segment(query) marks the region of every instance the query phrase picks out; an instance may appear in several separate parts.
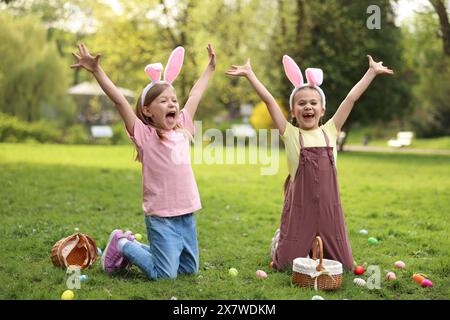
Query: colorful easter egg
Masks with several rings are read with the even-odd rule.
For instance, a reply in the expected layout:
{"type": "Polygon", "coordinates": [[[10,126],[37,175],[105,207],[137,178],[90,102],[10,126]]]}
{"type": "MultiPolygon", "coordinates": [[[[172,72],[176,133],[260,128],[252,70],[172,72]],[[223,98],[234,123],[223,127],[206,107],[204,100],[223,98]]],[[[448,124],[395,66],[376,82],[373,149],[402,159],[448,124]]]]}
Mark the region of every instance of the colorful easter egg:
{"type": "Polygon", "coordinates": [[[267,273],[262,270],[257,270],[256,273],[256,277],[259,279],[266,279],[267,277],[267,273]]]}
{"type": "Polygon", "coordinates": [[[425,279],[422,275],[418,274],[413,274],[412,279],[416,282],[420,284],[422,284],[422,283],[425,279]]]}
{"type": "Polygon", "coordinates": [[[360,278],[355,278],[353,281],[355,285],[360,286],[366,286],[366,281],[364,279],[360,278]]]}
{"type": "Polygon", "coordinates": [[[230,268],[228,272],[230,276],[236,277],[238,274],[238,270],[235,268],[230,268]]]}
{"type": "Polygon", "coordinates": [[[71,290],[67,290],[62,293],[61,298],[63,300],[73,300],[75,296],[73,291],[71,290]]]}
{"type": "Polygon", "coordinates": [[[79,278],[80,282],[87,282],[89,279],[90,278],[86,275],[80,275],[79,278]]]}
{"type": "Polygon", "coordinates": [[[364,273],[365,271],[363,266],[356,266],[354,269],[354,274],[359,275],[365,274],[364,273]]]}
{"type": "Polygon", "coordinates": [[[433,283],[428,279],[424,279],[421,284],[422,287],[424,288],[429,287],[433,287],[433,283]]]}
{"type": "Polygon", "coordinates": [[[388,281],[391,281],[396,280],[396,276],[394,272],[388,272],[386,275],[385,279],[388,281]]]}
{"type": "Polygon", "coordinates": [[[402,261],[396,261],[394,264],[395,267],[400,269],[404,269],[406,266],[406,264],[402,261]]]}

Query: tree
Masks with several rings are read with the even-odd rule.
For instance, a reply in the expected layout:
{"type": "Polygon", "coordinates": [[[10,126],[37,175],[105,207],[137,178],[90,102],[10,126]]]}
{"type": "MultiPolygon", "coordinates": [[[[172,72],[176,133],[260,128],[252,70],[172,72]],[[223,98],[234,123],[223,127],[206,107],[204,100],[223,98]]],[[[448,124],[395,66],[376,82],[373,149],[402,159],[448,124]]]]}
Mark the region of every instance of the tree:
{"type": "Polygon", "coordinates": [[[418,136],[427,137],[450,136],[450,88],[447,83],[450,83],[450,57],[443,52],[441,34],[439,33],[440,23],[438,16],[431,10],[415,14],[417,15],[405,22],[404,31],[405,46],[409,47],[405,54],[405,62],[411,70],[414,70],[411,76],[415,80],[411,87],[413,94],[413,104],[415,108],[414,113],[411,118],[414,129],[418,136]]]}
{"type": "Polygon", "coordinates": [[[36,17],[15,18],[5,13],[0,13],[0,28],[2,32],[0,36],[0,42],[6,45],[0,47],[0,93],[0,110],[4,112],[30,122],[38,120],[44,116],[55,118],[73,111],[73,105],[66,93],[68,86],[69,72],[58,53],[54,43],[48,42],[46,38],[46,31],[36,17]]]}
{"type": "Polygon", "coordinates": [[[440,26],[442,37],[443,51],[445,55],[450,56],[450,25],[447,10],[443,1],[439,0],[429,0],[429,1],[435,10],[439,18],[440,26]]]}
{"type": "MultiPolygon", "coordinates": [[[[381,78],[376,80],[358,101],[343,128],[348,134],[354,123],[373,124],[380,121],[402,120],[411,108],[408,82],[402,82],[408,78],[402,60],[401,31],[395,26],[393,11],[389,0],[372,1],[366,0],[357,2],[344,0],[326,1],[288,1],[278,0],[277,25],[273,34],[268,56],[277,57],[271,61],[272,68],[276,68],[282,72],[281,59],[282,54],[288,54],[298,63],[303,72],[308,67],[321,67],[324,71],[324,82],[322,86],[327,96],[326,118],[331,117],[348,92],[360,79],[368,67],[366,55],[371,54],[376,60],[381,60],[396,72],[395,78],[381,78]],[[380,9],[381,29],[368,30],[366,20],[369,16],[366,12],[368,5],[376,4],[380,9]]],[[[293,87],[283,75],[274,93],[287,99],[293,87]]]]}

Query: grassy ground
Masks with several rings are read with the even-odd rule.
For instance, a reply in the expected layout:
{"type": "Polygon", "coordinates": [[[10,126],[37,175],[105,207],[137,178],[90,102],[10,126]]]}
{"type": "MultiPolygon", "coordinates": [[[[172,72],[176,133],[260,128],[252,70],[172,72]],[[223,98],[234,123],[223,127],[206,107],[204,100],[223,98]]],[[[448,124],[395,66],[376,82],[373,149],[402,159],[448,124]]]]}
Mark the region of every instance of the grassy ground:
{"type": "MultiPolygon", "coordinates": [[[[0,251],[0,299],[59,299],[66,286],[67,274],[50,263],[50,249],[56,241],[73,233],[76,228],[97,240],[99,247],[104,248],[111,229],[119,227],[146,235],[140,204],[141,181],[139,164],[133,161],[134,153],[132,146],[84,146],[0,144],[0,215],[2,222],[0,241],[4,249],[0,251]]],[[[450,172],[450,157],[386,154],[341,153],[338,160],[338,172],[342,199],[355,261],[380,266],[383,279],[387,271],[395,271],[398,279],[392,283],[382,280],[380,290],[357,287],[352,282],[355,277],[352,273],[344,273],[343,289],[330,293],[319,293],[326,299],[450,299],[450,242],[449,238],[450,172]],[[409,278],[415,271],[427,274],[434,284],[433,288],[423,289],[409,278]],[[404,270],[394,270],[393,265],[396,260],[403,260],[408,267],[404,270]],[[367,243],[367,236],[377,237],[381,242],[373,247],[367,243]],[[364,236],[357,232],[361,229],[367,229],[370,235],[364,236]]],[[[176,280],[148,281],[135,266],[127,276],[109,276],[102,272],[99,261],[90,269],[82,272],[91,278],[76,291],[76,299],[170,299],[173,295],[180,299],[310,299],[315,293],[311,290],[297,288],[291,285],[291,272],[276,273],[267,269],[269,261],[268,250],[274,230],[278,227],[282,200],[281,187],[286,174],[285,155],[280,152],[280,169],[278,175],[262,176],[258,165],[193,165],[204,208],[197,215],[200,254],[200,273],[195,276],[182,276],[176,280]],[[254,273],[258,269],[266,270],[270,276],[265,281],[257,280],[254,273]],[[227,270],[231,267],[238,268],[239,274],[235,279],[228,276],[227,270]]]]}

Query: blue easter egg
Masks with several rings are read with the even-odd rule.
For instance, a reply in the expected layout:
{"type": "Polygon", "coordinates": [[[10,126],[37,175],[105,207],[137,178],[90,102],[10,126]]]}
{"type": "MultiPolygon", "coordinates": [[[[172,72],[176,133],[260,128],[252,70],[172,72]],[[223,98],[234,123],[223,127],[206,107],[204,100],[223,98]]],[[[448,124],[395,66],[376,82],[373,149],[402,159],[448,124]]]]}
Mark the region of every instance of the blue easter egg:
{"type": "Polygon", "coordinates": [[[80,275],[79,278],[80,282],[85,282],[89,280],[87,279],[89,279],[87,275],[80,275]]]}

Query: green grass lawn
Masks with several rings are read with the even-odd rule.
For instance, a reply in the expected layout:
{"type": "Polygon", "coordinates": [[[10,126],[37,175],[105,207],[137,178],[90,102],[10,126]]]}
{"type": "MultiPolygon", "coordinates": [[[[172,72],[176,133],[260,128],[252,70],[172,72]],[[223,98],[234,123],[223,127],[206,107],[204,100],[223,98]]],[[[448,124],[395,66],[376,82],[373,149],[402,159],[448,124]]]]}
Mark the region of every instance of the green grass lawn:
{"type": "MultiPolygon", "coordinates": [[[[75,232],[75,228],[93,237],[103,250],[110,232],[115,228],[130,229],[145,235],[145,228],[141,204],[141,185],[140,166],[134,159],[133,146],[87,146],[0,144],[0,214],[2,222],[0,238],[3,248],[0,252],[0,299],[59,299],[66,286],[67,275],[64,270],[54,267],[50,260],[50,250],[56,241],[75,232]]],[[[382,272],[381,289],[371,290],[353,285],[354,275],[346,271],[342,288],[332,293],[319,292],[325,299],[450,299],[450,242],[449,238],[450,174],[450,156],[360,153],[341,153],[338,160],[338,173],[343,206],[354,256],[358,263],[379,266],[382,272]],[[434,284],[433,288],[423,289],[409,278],[416,272],[427,274],[434,284]],[[383,276],[389,271],[396,271],[397,281],[386,282],[383,276]],[[403,259],[407,267],[403,270],[394,270],[393,263],[403,259]],[[378,238],[381,242],[375,246],[367,243],[369,235],[378,238]],[[360,235],[359,229],[368,229],[368,236],[360,235]]],[[[174,296],[180,299],[311,299],[315,291],[291,286],[291,271],[280,273],[268,270],[269,248],[274,230],[278,227],[282,202],[282,184],[287,172],[284,153],[280,153],[280,169],[278,175],[262,176],[258,165],[193,165],[204,208],[197,214],[198,233],[200,252],[200,273],[194,276],[182,276],[175,280],[149,281],[135,266],[127,276],[109,276],[102,271],[99,260],[92,268],[82,271],[91,278],[75,291],[76,299],[169,299],[174,296]],[[255,271],[259,269],[267,271],[269,275],[267,280],[256,280],[255,271]],[[235,279],[228,276],[228,269],[232,267],[239,269],[239,274],[235,279]]]]}

